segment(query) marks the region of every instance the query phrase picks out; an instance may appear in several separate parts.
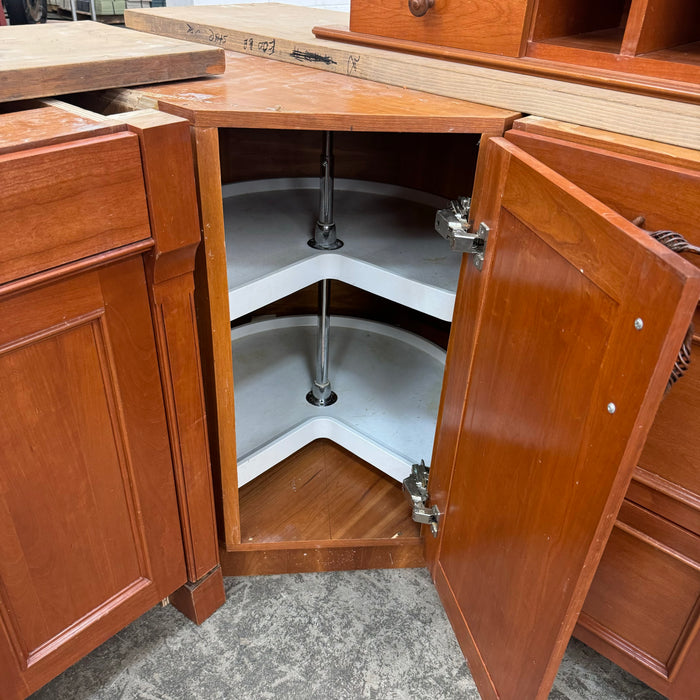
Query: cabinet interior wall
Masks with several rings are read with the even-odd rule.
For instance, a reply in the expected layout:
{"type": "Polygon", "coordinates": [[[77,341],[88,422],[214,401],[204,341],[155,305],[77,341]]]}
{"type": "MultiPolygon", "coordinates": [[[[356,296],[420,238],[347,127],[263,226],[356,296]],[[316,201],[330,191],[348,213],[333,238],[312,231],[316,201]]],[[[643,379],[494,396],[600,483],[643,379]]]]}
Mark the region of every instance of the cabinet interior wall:
{"type": "MultiPolygon", "coordinates": [[[[342,181],[368,181],[428,193],[445,206],[449,200],[471,193],[479,150],[480,134],[438,134],[351,132],[335,132],[333,153],[336,189],[343,187],[342,181]]],[[[227,187],[246,182],[296,178],[310,179],[317,188],[323,132],[298,130],[219,129],[219,138],[221,178],[226,202],[227,187]]],[[[451,322],[339,279],[329,279],[331,335],[335,317],[349,317],[363,319],[417,335],[446,352],[451,322]]],[[[315,316],[319,310],[317,283],[306,285],[238,316],[231,311],[233,333],[256,321],[293,316],[315,316]]],[[[450,260],[456,282],[460,258],[433,229],[434,210],[426,209],[425,235],[438,252],[450,260]]],[[[240,396],[236,374],[237,354],[234,346],[234,400],[236,404],[236,439],[239,462],[239,488],[247,479],[241,476],[241,446],[246,437],[238,417],[240,396]]],[[[309,225],[303,234],[306,240],[312,236],[314,220],[318,216],[317,197],[312,197],[313,205],[307,213],[309,225]]],[[[400,485],[395,477],[391,480],[392,501],[408,515],[409,507],[395,497],[400,494],[400,485]]],[[[339,239],[345,238],[340,221],[347,214],[335,200],[339,239]]],[[[236,256],[236,241],[227,234],[227,260],[236,256]]],[[[441,376],[434,389],[435,420],[442,381],[441,376]]],[[[412,456],[415,461],[430,462],[430,451],[412,456]]],[[[260,490],[253,480],[245,485],[246,492],[260,490]]],[[[346,252],[352,249],[352,234],[348,234],[346,252]]],[[[242,517],[251,511],[241,502],[242,517]]],[[[330,374],[331,384],[336,368],[331,365],[330,374]]],[[[241,521],[243,533],[251,530],[241,521]]],[[[411,537],[415,538],[417,531],[413,526],[411,537]]],[[[380,238],[385,234],[376,230],[376,236],[380,238]]],[[[261,474],[256,479],[272,479],[261,474]]]]}

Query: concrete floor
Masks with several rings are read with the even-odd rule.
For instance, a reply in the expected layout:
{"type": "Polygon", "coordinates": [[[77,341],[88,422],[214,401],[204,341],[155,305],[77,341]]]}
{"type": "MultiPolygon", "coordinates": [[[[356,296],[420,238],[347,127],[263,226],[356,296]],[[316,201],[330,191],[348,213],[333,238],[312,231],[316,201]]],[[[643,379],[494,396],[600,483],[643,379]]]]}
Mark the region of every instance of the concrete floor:
{"type": "MultiPolygon", "coordinates": [[[[198,628],[171,606],[154,608],[31,697],[35,700],[279,700],[314,699],[440,700],[480,698],[426,569],[401,569],[233,578],[226,579],[227,603],[198,628]]],[[[663,697],[576,640],[572,639],[549,698],[560,700],[655,700],[663,697]]]]}

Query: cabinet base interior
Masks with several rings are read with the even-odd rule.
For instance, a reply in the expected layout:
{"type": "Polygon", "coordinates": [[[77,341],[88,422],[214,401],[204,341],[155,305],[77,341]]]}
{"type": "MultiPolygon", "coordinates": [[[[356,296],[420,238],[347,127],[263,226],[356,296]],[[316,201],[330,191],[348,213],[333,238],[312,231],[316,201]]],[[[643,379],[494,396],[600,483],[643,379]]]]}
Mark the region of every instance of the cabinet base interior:
{"type": "Polygon", "coordinates": [[[251,575],[373,568],[424,567],[419,526],[411,520],[409,507],[398,483],[329,440],[317,440],[239,489],[243,543],[231,551],[221,551],[223,575],[251,575]]]}

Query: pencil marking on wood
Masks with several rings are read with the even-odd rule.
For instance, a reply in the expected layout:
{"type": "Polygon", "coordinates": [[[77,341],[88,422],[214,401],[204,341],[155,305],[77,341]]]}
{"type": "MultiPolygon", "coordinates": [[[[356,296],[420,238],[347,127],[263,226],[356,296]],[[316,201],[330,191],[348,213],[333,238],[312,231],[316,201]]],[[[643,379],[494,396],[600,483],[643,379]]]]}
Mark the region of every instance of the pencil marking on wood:
{"type": "Polygon", "coordinates": [[[326,65],[337,65],[337,63],[330,55],[324,55],[304,49],[295,48],[290,52],[290,56],[298,61],[312,63],[322,63],[326,65]]]}
{"type": "Polygon", "coordinates": [[[359,63],[362,56],[350,54],[347,61],[347,74],[350,75],[357,72],[359,63]]]}

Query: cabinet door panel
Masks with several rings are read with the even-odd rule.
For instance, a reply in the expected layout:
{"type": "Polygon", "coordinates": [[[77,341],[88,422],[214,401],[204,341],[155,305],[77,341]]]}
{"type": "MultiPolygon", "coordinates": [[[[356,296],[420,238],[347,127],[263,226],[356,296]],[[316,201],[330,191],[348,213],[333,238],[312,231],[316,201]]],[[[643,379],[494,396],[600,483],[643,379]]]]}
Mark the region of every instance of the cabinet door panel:
{"type": "MultiPolygon", "coordinates": [[[[434,576],[483,697],[546,698],[664,388],[700,289],[700,275],[690,264],[675,256],[598,201],[505,140],[494,139],[486,146],[499,154],[502,173],[491,178],[501,189],[483,206],[476,202],[477,216],[491,226],[481,287],[475,339],[471,342],[470,371],[461,396],[464,406],[447,504],[438,504],[444,515],[434,576]]],[[[464,274],[476,274],[466,265],[464,274]]]]}
{"type": "Polygon", "coordinates": [[[0,477],[0,617],[6,637],[6,650],[0,634],[0,654],[9,653],[15,658],[17,672],[33,690],[168,594],[185,580],[170,456],[142,264],[139,258],[1,301],[0,312],[7,322],[0,331],[0,442],[3,446],[3,467],[0,477]]]}

